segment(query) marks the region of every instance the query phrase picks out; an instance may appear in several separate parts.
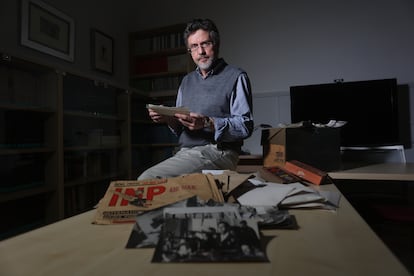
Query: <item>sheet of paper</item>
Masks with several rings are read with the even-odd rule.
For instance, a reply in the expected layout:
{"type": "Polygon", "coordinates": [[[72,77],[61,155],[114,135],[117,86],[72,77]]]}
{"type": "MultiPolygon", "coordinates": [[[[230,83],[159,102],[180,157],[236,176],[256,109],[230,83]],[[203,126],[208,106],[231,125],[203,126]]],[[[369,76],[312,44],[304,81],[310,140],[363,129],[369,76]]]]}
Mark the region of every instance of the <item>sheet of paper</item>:
{"type": "Polygon", "coordinates": [[[266,186],[257,188],[250,191],[244,194],[237,198],[240,204],[244,205],[253,206],[277,206],[294,188],[288,186],[284,184],[279,184],[273,183],[271,184],[267,184],[266,186]]]}
{"type": "Polygon", "coordinates": [[[148,104],[145,106],[149,109],[151,109],[158,113],[162,115],[171,116],[173,116],[178,113],[187,115],[191,112],[185,107],[171,107],[159,105],[148,104]]]}
{"type": "Polygon", "coordinates": [[[282,206],[286,206],[300,204],[308,203],[313,202],[325,202],[326,200],[325,198],[317,193],[301,193],[303,194],[298,194],[291,196],[286,197],[280,204],[282,206]]]}
{"type": "Polygon", "coordinates": [[[325,191],[319,191],[319,193],[320,195],[325,197],[329,203],[338,208],[341,197],[341,194],[339,192],[325,191]]]}

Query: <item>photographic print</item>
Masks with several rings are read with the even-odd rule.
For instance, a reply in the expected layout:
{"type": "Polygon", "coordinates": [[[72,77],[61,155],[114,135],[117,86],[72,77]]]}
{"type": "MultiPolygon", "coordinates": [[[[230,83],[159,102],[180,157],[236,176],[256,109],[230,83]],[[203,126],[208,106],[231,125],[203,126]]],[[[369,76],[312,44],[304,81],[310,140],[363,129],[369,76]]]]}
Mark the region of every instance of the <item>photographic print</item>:
{"type": "MultiPolygon", "coordinates": [[[[126,248],[150,248],[156,246],[160,235],[162,226],[164,222],[165,216],[184,217],[188,214],[189,210],[194,207],[208,206],[212,207],[215,206],[221,206],[224,204],[213,201],[204,201],[196,196],[163,207],[148,211],[138,215],[135,223],[127,243],[126,248]]],[[[206,210],[202,211],[206,213],[206,210]]]]}
{"type": "Polygon", "coordinates": [[[74,49],[75,27],[73,19],[60,11],[38,0],[22,0],[21,17],[21,44],[44,53],[72,62],[74,61],[74,49]]]}
{"type": "Polygon", "coordinates": [[[187,218],[166,218],[164,222],[159,240],[153,256],[152,262],[170,263],[181,262],[269,262],[266,253],[262,246],[256,220],[241,220],[234,217],[223,216],[222,218],[210,217],[206,213],[204,218],[187,216],[187,218]]]}
{"type": "Polygon", "coordinates": [[[287,210],[278,210],[277,208],[265,206],[261,207],[242,206],[238,204],[221,203],[210,200],[205,202],[196,196],[158,209],[148,211],[138,215],[135,223],[127,243],[126,248],[155,248],[159,240],[164,223],[166,219],[180,219],[193,218],[193,228],[204,232],[213,231],[212,228],[217,228],[217,220],[225,220],[232,224],[236,224],[240,221],[244,220],[252,224],[255,230],[257,226],[256,234],[260,239],[260,234],[259,230],[262,228],[271,229],[297,229],[298,227],[294,216],[290,215],[287,210]]]}
{"type": "Polygon", "coordinates": [[[91,30],[91,49],[92,65],[93,69],[99,71],[110,74],[113,74],[113,51],[114,45],[113,38],[97,30],[91,30]]]}

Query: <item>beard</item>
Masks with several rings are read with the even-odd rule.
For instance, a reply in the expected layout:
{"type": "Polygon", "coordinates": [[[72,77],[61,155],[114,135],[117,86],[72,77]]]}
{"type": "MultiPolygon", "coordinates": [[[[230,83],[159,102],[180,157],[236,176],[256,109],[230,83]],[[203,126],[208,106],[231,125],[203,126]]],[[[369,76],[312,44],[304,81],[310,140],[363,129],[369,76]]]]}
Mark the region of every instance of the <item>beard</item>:
{"type": "Polygon", "coordinates": [[[211,67],[214,61],[214,57],[207,57],[207,61],[205,61],[201,62],[200,59],[202,58],[206,58],[203,56],[201,57],[200,57],[197,63],[198,67],[203,70],[209,70],[211,67]]]}

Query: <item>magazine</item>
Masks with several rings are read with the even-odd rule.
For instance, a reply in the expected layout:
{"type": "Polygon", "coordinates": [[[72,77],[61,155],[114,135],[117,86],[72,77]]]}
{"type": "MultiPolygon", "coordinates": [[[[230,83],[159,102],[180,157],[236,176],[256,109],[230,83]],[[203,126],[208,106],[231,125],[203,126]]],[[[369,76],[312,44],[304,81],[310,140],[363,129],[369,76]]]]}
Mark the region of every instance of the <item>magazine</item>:
{"type": "Polygon", "coordinates": [[[206,200],[212,199],[218,202],[224,202],[224,198],[222,193],[217,186],[216,181],[212,175],[207,175],[199,173],[170,178],[141,180],[126,180],[112,181],[109,186],[104,196],[100,201],[97,208],[93,223],[100,224],[135,223],[136,215],[187,199],[195,195],[199,196],[201,199],[206,200]]]}

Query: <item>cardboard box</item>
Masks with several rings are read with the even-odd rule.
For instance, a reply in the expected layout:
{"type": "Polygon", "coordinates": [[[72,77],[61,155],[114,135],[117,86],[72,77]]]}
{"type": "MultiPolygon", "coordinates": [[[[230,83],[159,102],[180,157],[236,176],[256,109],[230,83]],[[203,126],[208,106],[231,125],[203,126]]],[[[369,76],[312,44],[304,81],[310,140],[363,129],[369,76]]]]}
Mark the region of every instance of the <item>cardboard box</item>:
{"type": "Polygon", "coordinates": [[[272,128],[262,130],[262,137],[261,142],[263,149],[263,163],[264,167],[271,167],[276,166],[283,167],[286,161],[297,160],[319,169],[327,172],[340,169],[341,165],[340,146],[340,128],[335,128],[296,127],[298,128],[272,128]]]}
{"type": "Polygon", "coordinates": [[[257,172],[258,176],[268,182],[271,182],[285,184],[297,182],[301,182],[301,178],[287,171],[280,167],[274,166],[276,167],[264,167],[260,168],[257,172]]]}
{"type": "Polygon", "coordinates": [[[316,185],[320,185],[325,179],[327,175],[327,173],[302,162],[296,160],[292,160],[290,161],[286,161],[284,166],[283,169],[290,173],[316,185]]]}

